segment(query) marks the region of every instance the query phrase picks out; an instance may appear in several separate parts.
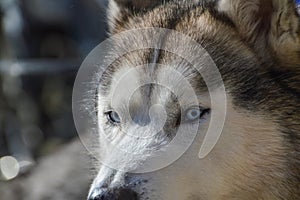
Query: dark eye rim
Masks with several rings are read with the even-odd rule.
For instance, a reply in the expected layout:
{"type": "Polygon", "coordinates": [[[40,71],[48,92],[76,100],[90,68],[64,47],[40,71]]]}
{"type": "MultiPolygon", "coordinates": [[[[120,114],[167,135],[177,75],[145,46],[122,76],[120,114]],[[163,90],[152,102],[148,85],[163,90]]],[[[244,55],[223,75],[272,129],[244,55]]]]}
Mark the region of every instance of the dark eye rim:
{"type": "Polygon", "coordinates": [[[115,111],[111,110],[104,113],[105,116],[106,114],[107,119],[111,124],[118,125],[121,123],[121,118],[119,117],[120,121],[116,121],[112,118],[111,114],[114,113],[115,113],[119,116],[119,114],[115,111]]]}
{"type": "Polygon", "coordinates": [[[188,123],[192,123],[196,121],[198,121],[204,118],[204,116],[205,116],[211,112],[211,109],[209,108],[205,108],[200,106],[198,107],[192,107],[186,110],[184,116],[184,122],[188,123]],[[189,120],[185,118],[186,114],[192,109],[199,109],[201,112],[200,116],[198,116],[200,117],[193,120],[189,120]]]}

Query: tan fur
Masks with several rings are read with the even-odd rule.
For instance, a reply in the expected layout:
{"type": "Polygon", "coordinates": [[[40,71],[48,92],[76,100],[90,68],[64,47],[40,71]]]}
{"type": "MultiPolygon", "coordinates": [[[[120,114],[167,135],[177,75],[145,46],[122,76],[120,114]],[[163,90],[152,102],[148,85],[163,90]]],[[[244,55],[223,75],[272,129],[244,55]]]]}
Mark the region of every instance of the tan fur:
{"type": "Polygon", "coordinates": [[[240,110],[236,110],[229,106],[227,121],[225,125],[223,134],[224,140],[221,139],[219,152],[223,152],[224,153],[223,157],[226,158],[220,173],[224,175],[223,179],[222,188],[218,189],[222,195],[221,197],[212,199],[243,199],[275,200],[279,199],[276,193],[286,193],[284,186],[286,168],[284,159],[286,155],[285,150],[282,148],[283,140],[280,134],[277,130],[276,124],[257,113],[247,113],[247,111],[240,110]],[[224,151],[228,145],[232,149],[228,151],[224,151]],[[279,187],[281,191],[277,191],[279,187]]]}

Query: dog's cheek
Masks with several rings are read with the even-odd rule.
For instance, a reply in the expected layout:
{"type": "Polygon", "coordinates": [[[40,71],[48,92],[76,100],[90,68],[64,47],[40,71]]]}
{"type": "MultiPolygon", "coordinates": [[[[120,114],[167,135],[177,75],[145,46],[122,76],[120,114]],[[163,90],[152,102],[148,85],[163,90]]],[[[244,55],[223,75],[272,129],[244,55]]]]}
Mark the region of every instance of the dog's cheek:
{"type": "MultiPolygon", "coordinates": [[[[232,199],[234,196],[247,197],[254,199],[264,199],[262,196],[271,194],[275,191],[270,191],[270,188],[276,188],[276,185],[284,184],[284,174],[286,170],[284,165],[285,159],[285,152],[283,149],[283,139],[276,126],[270,119],[266,119],[262,114],[247,112],[243,111],[238,108],[234,108],[229,105],[228,110],[227,117],[221,138],[214,151],[214,158],[218,157],[220,159],[214,164],[218,165],[218,174],[222,175],[219,180],[223,184],[219,184],[217,190],[222,192],[226,200],[227,199],[232,199]],[[254,193],[251,191],[261,191],[259,190],[265,191],[261,194],[254,193]]],[[[282,191],[283,193],[288,191],[282,191]]]]}

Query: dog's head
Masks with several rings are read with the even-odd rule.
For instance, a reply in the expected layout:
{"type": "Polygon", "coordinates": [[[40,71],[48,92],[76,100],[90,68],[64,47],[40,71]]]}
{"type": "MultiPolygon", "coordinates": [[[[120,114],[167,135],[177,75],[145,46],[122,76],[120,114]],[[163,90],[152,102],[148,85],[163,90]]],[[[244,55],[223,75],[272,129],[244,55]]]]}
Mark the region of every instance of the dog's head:
{"type": "MultiPolygon", "coordinates": [[[[89,199],[118,200],[150,199],[154,200],[193,199],[282,199],[296,193],[297,181],[293,179],[286,180],[297,172],[289,169],[296,163],[287,164],[286,156],[292,147],[285,147],[281,128],[288,124],[278,123],[286,113],[287,105],[282,105],[289,101],[289,108],[294,109],[296,98],[284,89],[279,80],[281,72],[292,72],[299,73],[300,31],[299,20],[293,0],[221,0],[217,1],[143,0],[110,0],[108,8],[109,25],[111,36],[119,35],[112,40],[113,47],[107,55],[119,55],[103,73],[99,81],[97,105],[98,123],[100,143],[99,154],[103,163],[91,187],[89,199]],[[207,155],[199,157],[199,150],[206,144],[215,147],[207,155]],[[212,141],[207,132],[215,127],[222,127],[222,135],[215,134],[212,141]],[[195,41],[201,48],[193,46],[195,41]]],[[[298,80],[290,76],[290,82],[284,83],[295,91],[300,89],[292,82],[298,80]]],[[[291,124],[294,115],[289,114],[291,124]]]]}

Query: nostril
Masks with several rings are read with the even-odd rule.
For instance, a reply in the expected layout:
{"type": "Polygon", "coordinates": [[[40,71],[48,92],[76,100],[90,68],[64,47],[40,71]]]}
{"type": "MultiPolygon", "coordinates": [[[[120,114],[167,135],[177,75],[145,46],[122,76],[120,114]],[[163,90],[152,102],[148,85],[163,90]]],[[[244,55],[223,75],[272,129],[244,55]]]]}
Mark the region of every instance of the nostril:
{"type": "Polygon", "coordinates": [[[98,196],[93,197],[95,198],[89,199],[90,200],[103,200],[103,199],[100,195],[98,196]]]}
{"type": "Polygon", "coordinates": [[[115,191],[116,197],[117,197],[116,200],[138,200],[138,196],[137,193],[132,190],[125,188],[120,188],[122,189],[117,189],[117,191],[115,191]]]}
{"type": "Polygon", "coordinates": [[[138,196],[137,193],[130,189],[124,188],[117,188],[119,189],[105,190],[96,190],[92,192],[88,199],[89,200],[138,200],[138,196]]]}

